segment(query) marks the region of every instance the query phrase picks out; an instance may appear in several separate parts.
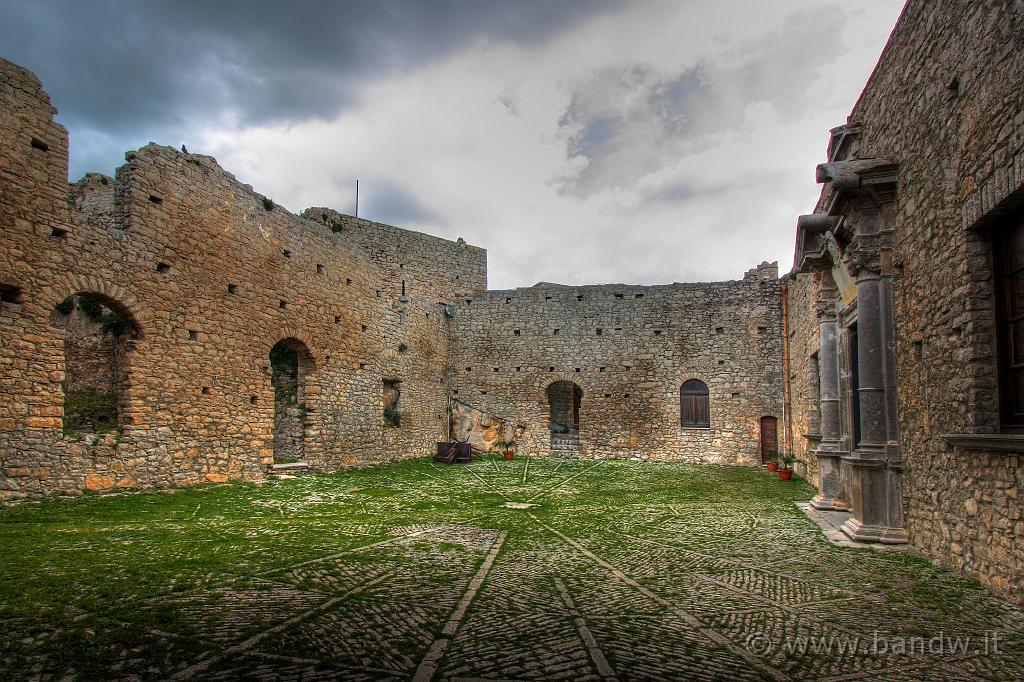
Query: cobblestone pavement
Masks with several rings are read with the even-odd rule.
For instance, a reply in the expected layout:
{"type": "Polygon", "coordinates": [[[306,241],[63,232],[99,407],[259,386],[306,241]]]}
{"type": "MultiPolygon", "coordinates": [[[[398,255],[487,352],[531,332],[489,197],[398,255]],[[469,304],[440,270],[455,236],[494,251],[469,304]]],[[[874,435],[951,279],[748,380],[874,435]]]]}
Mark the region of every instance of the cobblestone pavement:
{"type": "Polygon", "coordinates": [[[423,461],[264,484],[43,501],[0,510],[0,679],[207,679],[360,680],[711,679],[951,680],[1024,678],[1024,613],[999,601],[975,585],[909,554],[834,547],[792,504],[813,494],[810,487],[746,468],[517,458],[511,462],[488,459],[452,468],[423,461]]]}

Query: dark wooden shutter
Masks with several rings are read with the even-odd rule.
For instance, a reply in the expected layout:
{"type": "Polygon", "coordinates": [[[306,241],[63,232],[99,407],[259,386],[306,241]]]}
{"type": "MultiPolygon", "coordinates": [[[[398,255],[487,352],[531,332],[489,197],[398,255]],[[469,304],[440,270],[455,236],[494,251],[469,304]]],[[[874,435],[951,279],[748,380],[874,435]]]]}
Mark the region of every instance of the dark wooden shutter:
{"type": "Polygon", "coordinates": [[[1024,431],[1024,214],[1017,214],[1005,228],[995,234],[993,259],[996,275],[998,348],[999,354],[1000,424],[1003,431],[1024,431]]]}
{"type": "Polygon", "coordinates": [[[680,391],[681,425],[685,427],[710,427],[709,408],[709,398],[707,386],[699,380],[690,380],[683,384],[680,391]]]}

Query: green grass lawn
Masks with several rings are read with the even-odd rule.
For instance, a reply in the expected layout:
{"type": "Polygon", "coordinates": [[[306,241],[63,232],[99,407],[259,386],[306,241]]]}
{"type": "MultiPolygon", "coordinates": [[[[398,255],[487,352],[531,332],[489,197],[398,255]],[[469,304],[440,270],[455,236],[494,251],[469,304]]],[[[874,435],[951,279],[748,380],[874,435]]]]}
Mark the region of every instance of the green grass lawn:
{"type": "Polygon", "coordinates": [[[53,499],[0,508],[0,679],[481,679],[819,679],[858,674],[864,679],[1019,679],[1024,676],[1024,615],[973,584],[910,554],[834,548],[792,503],[812,497],[813,488],[742,467],[484,458],[467,466],[435,465],[426,460],[255,485],[233,484],[178,491],[53,499]],[[966,652],[927,650],[929,637],[971,638],[966,652]],[[506,502],[531,503],[529,508],[508,508],[506,502]]]}

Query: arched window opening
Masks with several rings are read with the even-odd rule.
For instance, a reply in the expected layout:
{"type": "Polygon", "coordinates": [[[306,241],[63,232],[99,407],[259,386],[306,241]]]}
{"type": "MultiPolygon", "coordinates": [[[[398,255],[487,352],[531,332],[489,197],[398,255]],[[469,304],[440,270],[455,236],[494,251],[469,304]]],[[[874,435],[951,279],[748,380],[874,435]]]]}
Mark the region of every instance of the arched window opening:
{"type": "Polygon", "coordinates": [[[709,392],[707,385],[699,380],[693,379],[684,383],[680,390],[681,426],[691,428],[710,428],[709,392]]]}
{"type": "Polygon", "coordinates": [[[394,379],[383,379],[383,413],[385,426],[394,428],[398,428],[401,424],[401,381],[394,379]]]}
{"type": "Polygon", "coordinates": [[[274,416],[273,449],[275,463],[291,463],[303,461],[305,455],[304,438],[308,407],[306,399],[308,375],[312,369],[312,358],[306,346],[298,340],[289,338],[275,343],[270,352],[270,358],[274,399],[274,416]]]}
{"type": "Polygon", "coordinates": [[[63,430],[66,435],[75,436],[87,433],[102,434],[121,429],[128,421],[125,415],[129,382],[129,354],[132,340],[139,337],[138,327],[122,304],[101,294],[79,293],[68,297],[56,306],[51,316],[51,323],[64,332],[63,430]]]}

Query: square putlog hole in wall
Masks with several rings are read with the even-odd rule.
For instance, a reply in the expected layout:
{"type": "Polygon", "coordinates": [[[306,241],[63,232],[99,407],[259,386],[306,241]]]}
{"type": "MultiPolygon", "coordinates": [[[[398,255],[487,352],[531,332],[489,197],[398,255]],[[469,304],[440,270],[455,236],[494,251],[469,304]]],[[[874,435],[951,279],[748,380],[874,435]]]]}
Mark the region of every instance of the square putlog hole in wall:
{"type": "Polygon", "coordinates": [[[156,194],[150,194],[149,199],[150,202],[156,205],[161,205],[163,202],[163,198],[156,194]]]}
{"type": "Polygon", "coordinates": [[[198,341],[199,337],[199,331],[195,330],[188,330],[188,341],[198,341]]]}
{"type": "Polygon", "coordinates": [[[238,288],[237,284],[229,283],[227,289],[227,290],[229,294],[234,295],[238,293],[238,288]]]}
{"type": "Polygon", "coordinates": [[[723,334],[724,332],[724,327],[716,327],[715,329],[715,333],[718,334],[723,334]]]}
{"type": "Polygon", "coordinates": [[[156,267],[156,272],[160,274],[166,274],[170,272],[171,267],[168,263],[159,262],[156,267]]]}
{"type": "Polygon", "coordinates": [[[44,152],[48,150],[48,145],[44,142],[38,138],[32,137],[30,141],[30,146],[33,148],[44,152]]]}
{"type": "Polygon", "coordinates": [[[288,302],[284,300],[279,300],[279,309],[283,310],[287,308],[288,304],[288,302]]]}
{"type": "Polygon", "coordinates": [[[316,269],[318,275],[322,275],[325,274],[325,267],[321,264],[317,264],[316,269]]]}
{"type": "Polygon", "coordinates": [[[69,232],[65,229],[54,227],[51,231],[51,237],[58,238],[56,239],[66,240],[69,232]]]}
{"type": "Polygon", "coordinates": [[[0,283],[0,302],[8,304],[19,305],[23,302],[22,292],[21,288],[16,286],[0,283]]]}

